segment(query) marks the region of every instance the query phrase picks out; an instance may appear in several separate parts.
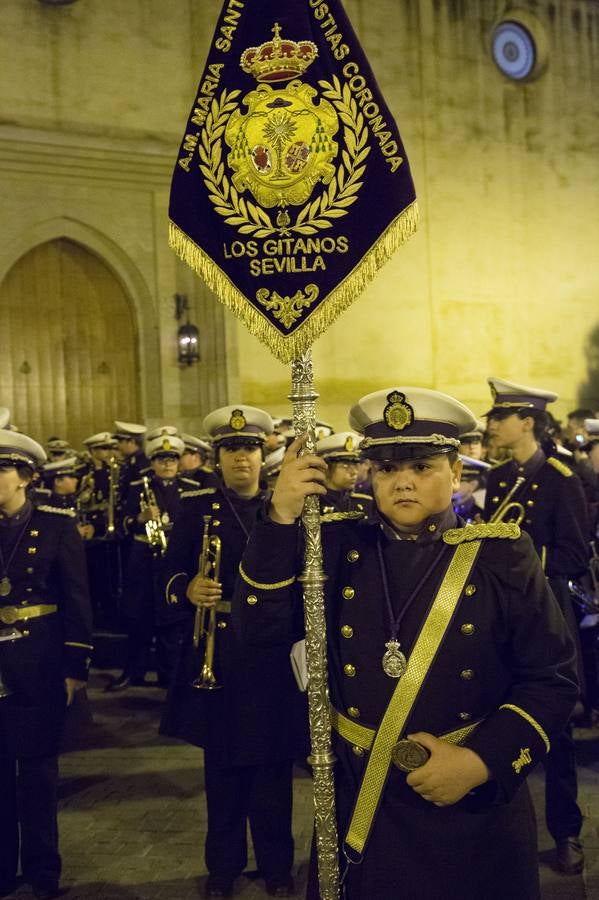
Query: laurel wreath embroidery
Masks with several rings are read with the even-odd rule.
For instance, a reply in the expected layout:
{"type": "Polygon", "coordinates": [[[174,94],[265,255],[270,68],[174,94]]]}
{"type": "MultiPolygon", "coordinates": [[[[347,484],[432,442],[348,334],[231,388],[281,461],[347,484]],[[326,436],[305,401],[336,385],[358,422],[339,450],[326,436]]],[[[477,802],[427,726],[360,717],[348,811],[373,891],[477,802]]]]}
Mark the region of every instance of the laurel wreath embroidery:
{"type": "Polygon", "coordinates": [[[346,147],[342,152],[342,162],[337,171],[337,176],[331,180],[327,188],[319,198],[308,204],[300,211],[294,225],[290,226],[290,230],[305,234],[313,234],[320,230],[332,227],[331,218],[340,218],[347,215],[349,207],[357,200],[357,195],[364,182],[360,181],[366,169],[365,161],[372,149],[367,145],[368,135],[368,128],[347,84],[342,85],[336,75],[332,77],[332,84],[324,80],[319,81],[319,85],[323,89],[323,96],[331,101],[336,108],[344,125],[344,136],[346,147]]]}
{"type": "Polygon", "coordinates": [[[225,167],[222,158],[223,137],[227,122],[237,105],[235,101],[242,91],[237,90],[229,91],[223,90],[218,101],[213,99],[201,136],[201,142],[199,146],[200,169],[204,177],[204,182],[209,192],[209,198],[214,205],[215,211],[224,218],[226,223],[236,227],[242,234],[252,234],[256,237],[267,237],[277,231],[266,212],[260,207],[242,198],[225,173],[225,167]]]}
{"type": "Polygon", "coordinates": [[[365,163],[371,148],[367,146],[368,128],[347,83],[342,86],[337,76],[333,76],[332,83],[323,80],[319,82],[323,95],[333,103],[344,126],[345,145],[336,176],[319,197],[302,207],[293,225],[286,215],[283,227],[274,226],[270,217],[261,207],[242,197],[227,177],[223,160],[223,137],[228,120],[237,106],[236,101],[242,91],[223,91],[218,99],[213,99],[201,136],[199,147],[200,169],[216,212],[223,217],[226,223],[237,228],[240,233],[265,238],[279,231],[283,233],[294,232],[309,235],[333,226],[331,219],[344,217],[355,201],[363,183],[361,179],[366,169],[365,163]]]}

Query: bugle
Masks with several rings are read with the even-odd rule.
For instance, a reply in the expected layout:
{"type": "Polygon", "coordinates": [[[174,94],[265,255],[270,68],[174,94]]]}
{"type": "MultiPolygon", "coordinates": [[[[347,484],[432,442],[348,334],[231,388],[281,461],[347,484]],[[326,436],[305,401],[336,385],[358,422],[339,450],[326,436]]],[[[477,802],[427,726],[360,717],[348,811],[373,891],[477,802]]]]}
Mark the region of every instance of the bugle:
{"type": "Polygon", "coordinates": [[[521,502],[512,501],[512,498],[525,481],[525,476],[519,476],[512,487],[489,520],[490,523],[494,523],[510,521],[520,525],[526,514],[524,506],[521,502]],[[515,518],[506,518],[515,510],[516,512],[515,518]]]}
{"type": "MultiPolygon", "coordinates": [[[[159,517],[149,519],[145,524],[145,529],[149,544],[153,547],[158,548],[161,555],[165,553],[167,546],[167,538],[161,518],[159,517]]],[[[150,486],[148,477],[144,475],[143,480],[144,488],[140,496],[140,510],[142,512],[152,506],[158,506],[154,492],[150,486]]]]}
{"type": "MultiPolygon", "coordinates": [[[[223,686],[218,683],[213,670],[214,660],[216,629],[216,604],[210,608],[197,605],[194,623],[193,643],[195,650],[199,649],[202,638],[205,638],[204,656],[199,676],[191,682],[191,686],[197,689],[210,690],[218,689],[223,686]]],[[[221,545],[221,539],[215,535],[210,535],[210,529],[211,515],[205,515],[201,554],[199,560],[198,571],[201,577],[218,581],[220,573],[221,545]]]]}

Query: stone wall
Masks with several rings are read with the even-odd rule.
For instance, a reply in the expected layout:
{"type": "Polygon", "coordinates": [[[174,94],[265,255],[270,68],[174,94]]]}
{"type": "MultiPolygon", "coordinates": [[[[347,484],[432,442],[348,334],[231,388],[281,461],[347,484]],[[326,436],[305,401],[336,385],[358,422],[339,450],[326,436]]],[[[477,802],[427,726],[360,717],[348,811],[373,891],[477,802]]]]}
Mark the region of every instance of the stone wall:
{"type": "MultiPolygon", "coordinates": [[[[418,234],[386,266],[359,301],[315,344],[314,357],[321,416],[344,428],[346,408],[359,395],[395,382],[435,387],[453,393],[481,413],[487,406],[486,375],[492,374],[557,390],[560,414],[576,405],[578,385],[585,379],[584,340],[598,322],[599,272],[595,254],[599,241],[599,4],[578,0],[522,0],[520,6],[535,13],[547,33],[549,52],[547,71],[527,85],[510,82],[496,70],[489,53],[490,28],[505,11],[508,3],[486,0],[347,0],[346,6],[402,132],[414,174],[423,219],[418,234]]],[[[282,413],[287,407],[289,372],[235,321],[167,248],[168,185],[176,152],[220,6],[219,0],[79,0],[71,6],[48,7],[36,0],[5,0],[0,6],[0,52],[4,75],[0,97],[0,279],[21,254],[41,240],[64,236],[80,241],[106,259],[125,286],[138,315],[144,415],[151,422],[175,419],[191,430],[209,408],[238,398],[282,413]],[[177,367],[172,295],[178,291],[190,295],[193,318],[202,329],[202,363],[186,371],[177,367]]]]}

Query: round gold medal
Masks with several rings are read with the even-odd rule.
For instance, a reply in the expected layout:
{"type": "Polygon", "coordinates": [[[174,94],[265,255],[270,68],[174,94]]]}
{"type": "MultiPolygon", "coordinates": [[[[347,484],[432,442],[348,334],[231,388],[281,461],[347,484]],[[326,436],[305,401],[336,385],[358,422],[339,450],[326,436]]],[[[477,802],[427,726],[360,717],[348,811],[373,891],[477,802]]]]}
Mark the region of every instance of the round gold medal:
{"type": "Polygon", "coordinates": [[[407,773],[411,772],[425,764],[429,760],[430,754],[428,750],[420,744],[414,741],[406,739],[402,739],[395,744],[391,751],[391,756],[393,764],[402,771],[407,773]]]}

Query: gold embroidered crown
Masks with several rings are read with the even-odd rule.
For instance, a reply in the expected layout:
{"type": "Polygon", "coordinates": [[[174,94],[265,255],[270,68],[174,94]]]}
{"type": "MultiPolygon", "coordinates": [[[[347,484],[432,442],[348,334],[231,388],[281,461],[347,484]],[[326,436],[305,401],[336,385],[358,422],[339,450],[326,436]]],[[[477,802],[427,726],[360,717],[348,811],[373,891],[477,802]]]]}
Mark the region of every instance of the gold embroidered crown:
{"type": "Polygon", "coordinates": [[[316,58],[318,54],[317,46],[311,41],[305,40],[297,42],[280,37],[281,27],[277,22],[273,28],[274,38],[258,47],[247,48],[241,56],[241,67],[243,71],[254,76],[258,82],[276,82],[288,80],[302,75],[316,58]]]}

